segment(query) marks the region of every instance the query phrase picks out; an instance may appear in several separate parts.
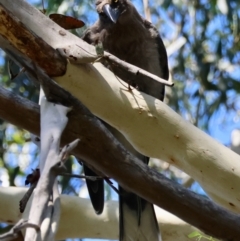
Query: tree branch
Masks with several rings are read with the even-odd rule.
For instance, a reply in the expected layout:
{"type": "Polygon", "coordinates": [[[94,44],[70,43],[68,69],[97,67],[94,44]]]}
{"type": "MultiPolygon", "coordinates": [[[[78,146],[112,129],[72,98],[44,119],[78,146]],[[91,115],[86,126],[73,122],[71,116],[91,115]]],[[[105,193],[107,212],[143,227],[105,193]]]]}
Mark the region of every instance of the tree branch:
{"type": "MultiPolygon", "coordinates": [[[[123,148],[112,139],[100,126],[93,124],[98,120],[88,112],[85,108],[81,107],[80,103],[76,104],[77,100],[55,84],[52,83],[50,90],[56,93],[59,89],[60,94],[56,94],[53,96],[62,96],[62,100],[72,103],[73,108],[73,112],[69,117],[69,123],[63,136],[63,142],[70,142],[67,140],[73,140],[80,136],[81,144],[74,150],[74,154],[79,157],[86,160],[98,170],[116,179],[123,186],[135,192],[154,203],[175,214],[193,225],[198,227],[216,237],[226,237],[226,240],[230,237],[237,241],[240,237],[240,232],[237,225],[240,217],[236,216],[217,206],[209,200],[201,197],[176,184],[169,180],[159,173],[138,161],[133,157],[126,153],[123,148]],[[161,195],[156,195],[156,193],[161,193],[161,195]]],[[[0,101],[5,107],[4,103],[8,103],[7,110],[0,112],[0,116],[4,117],[4,113],[10,109],[15,116],[19,116],[18,109],[24,112],[25,102],[29,112],[29,101],[20,97],[16,96],[12,99],[13,93],[0,88],[0,101]],[[13,100],[17,100],[18,106],[15,105],[13,100]]],[[[36,132],[39,122],[39,112],[35,111],[37,109],[32,107],[32,113],[28,112],[30,118],[24,114],[25,119],[19,118],[17,124],[22,127],[36,134],[40,134],[36,132]],[[36,121],[34,127],[31,121],[27,121],[33,117],[36,121]]]]}
{"type": "MultiPolygon", "coordinates": [[[[223,205],[235,211],[239,210],[239,183],[240,157],[235,154],[186,122],[163,103],[135,90],[131,91],[125,90],[112,73],[100,64],[97,63],[93,65],[89,64],[75,66],[69,63],[65,77],[55,79],[88,106],[92,112],[121,131],[140,152],[148,156],[160,158],[173,164],[184,170],[200,182],[208,193],[223,205]],[[213,170],[215,175],[211,175],[213,170]]],[[[68,133],[68,137],[78,137],[83,135],[85,146],[81,146],[75,151],[76,155],[85,160],[96,169],[114,178],[123,186],[152,202],[174,213],[190,223],[201,228],[217,237],[225,239],[240,240],[237,224],[239,217],[231,214],[215,205],[211,201],[203,199],[165,178],[160,174],[141,163],[135,158],[125,151],[97,120],[74,98],[55,84],[36,67],[29,58],[9,44],[5,39],[1,37],[0,44],[12,58],[19,62],[34,76],[39,80],[48,82],[55,91],[54,100],[57,95],[63,102],[70,104],[74,107],[74,115],[81,121],[81,126],[75,124],[75,129],[68,133]],[[100,143],[102,148],[92,149],[100,143]],[[86,116],[79,116],[78,112],[86,116]],[[82,133],[78,135],[80,127],[82,133]]],[[[37,33],[53,47],[64,48],[64,41],[71,40],[73,44],[77,44],[90,49],[90,47],[66,31],[63,39],[58,31],[52,31],[51,22],[41,15],[41,23],[37,19],[40,15],[26,3],[21,1],[15,2],[0,0],[7,7],[11,9],[15,16],[19,17],[22,23],[27,25],[33,32],[37,33]],[[30,19],[34,11],[34,18],[30,19]]],[[[83,62],[92,59],[82,50],[83,62]]],[[[24,123],[20,124],[29,130],[26,119],[24,123]]],[[[50,89],[51,95],[54,90],[50,89]]],[[[35,128],[32,132],[37,133],[35,128]]]]}
{"type": "MultiPolygon", "coordinates": [[[[93,62],[99,62],[106,63],[108,60],[108,64],[117,66],[123,70],[127,71],[130,74],[137,76],[137,75],[147,77],[150,79],[171,87],[174,85],[172,82],[165,80],[153,74],[149,73],[149,72],[138,67],[128,63],[105,51],[102,56],[101,54],[100,56],[94,54],[95,58],[93,62]]],[[[77,45],[71,45],[73,46],[68,46],[62,49],[58,49],[62,56],[67,57],[73,63],[78,64],[82,64],[82,54],[77,50],[82,47],[77,45]]],[[[83,49],[83,51],[87,51],[85,50],[83,49]]]]}
{"type": "Polygon", "coordinates": [[[39,167],[40,167],[40,176],[35,191],[34,191],[31,205],[27,220],[39,228],[39,230],[32,228],[27,228],[25,239],[26,241],[41,240],[54,240],[60,217],[60,204],[58,188],[56,177],[60,173],[64,158],[64,156],[70,147],[75,147],[77,143],[75,141],[74,143],[64,147],[60,153],[60,141],[61,135],[67,123],[68,119],[66,115],[69,110],[69,108],[63,106],[50,103],[43,97],[41,100],[41,151],[39,167]]]}
{"type": "MultiPolygon", "coordinates": [[[[183,170],[199,182],[209,194],[222,205],[229,209],[236,211],[240,210],[240,194],[239,180],[240,172],[240,157],[229,150],[181,118],[161,102],[139,92],[135,90],[130,91],[122,86],[111,72],[100,64],[98,63],[92,65],[75,65],[69,64],[66,75],[56,79],[62,86],[76,96],[95,114],[121,131],[134,146],[139,151],[145,155],[158,158],[167,161],[183,170]],[[211,174],[213,169],[216,175],[211,174]],[[227,162],[230,158],[232,163],[227,162]]],[[[19,0],[19,5],[6,0],[0,0],[6,7],[11,8],[12,13],[17,17],[21,18],[21,22],[29,27],[32,32],[35,32],[54,48],[64,48],[64,46],[81,46],[78,50],[78,56],[82,56],[82,61],[85,62],[94,60],[95,49],[81,40],[57,26],[49,19],[26,3],[19,0]],[[65,31],[63,36],[61,31],[65,31]]],[[[0,44],[14,59],[35,71],[34,66],[28,58],[9,45],[6,40],[0,38],[0,44]]],[[[61,99],[62,92],[58,99],[61,99]]]]}
{"type": "MultiPolygon", "coordinates": [[[[107,201],[102,215],[96,215],[90,203],[89,199],[82,198],[65,195],[61,195],[60,201],[61,203],[61,213],[59,227],[56,236],[56,240],[63,240],[69,238],[82,238],[111,239],[118,240],[118,201],[107,201]]],[[[163,241],[186,241],[186,237],[191,233],[198,229],[192,227],[175,216],[159,208],[155,208],[157,217],[163,236],[163,241]]],[[[26,188],[7,187],[0,187],[0,221],[11,223],[9,224],[17,223],[21,216],[18,209],[18,202],[27,190],[26,188]]]]}
{"type": "MultiPolygon", "coordinates": [[[[9,41],[13,47],[19,50],[22,55],[26,55],[34,62],[39,66],[45,70],[50,77],[60,76],[64,74],[66,69],[66,58],[61,58],[58,52],[54,51],[54,49],[40,38],[27,29],[13,14],[6,9],[5,10],[4,5],[0,8],[0,30],[2,37],[9,41]],[[48,65],[46,59],[48,56],[53,60],[52,64],[48,65]],[[42,51],[46,49],[46,52],[42,51]]],[[[173,86],[173,84],[168,81],[163,79],[140,68],[125,62],[116,57],[109,53],[104,53],[103,51],[103,56],[98,56],[94,50],[94,46],[91,46],[91,52],[88,52],[89,55],[92,55],[91,60],[93,62],[104,59],[108,59],[108,61],[118,66],[131,74],[136,75],[141,75],[161,83],[168,86],[173,86]]],[[[80,47],[75,44],[66,46],[64,51],[62,53],[68,52],[69,57],[76,62],[85,63],[85,58],[80,52],[78,60],[75,56],[76,54],[78,58],[78,48],[80,47]]],[[[60,30],[58,33],[62,36],[66,36],[65,30],[60,30]]],[[[39,18],[42,15],[38,14],[39,18]]],[[[82,51],[88,51],[83,49],[82,51]]]]}

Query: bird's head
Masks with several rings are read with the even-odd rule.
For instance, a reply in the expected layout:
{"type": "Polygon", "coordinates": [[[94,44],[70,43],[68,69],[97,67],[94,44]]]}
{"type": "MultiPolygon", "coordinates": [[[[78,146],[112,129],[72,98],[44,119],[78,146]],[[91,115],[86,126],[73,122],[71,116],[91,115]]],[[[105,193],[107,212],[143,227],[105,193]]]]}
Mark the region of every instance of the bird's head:
{"type": "Polygon", "coordinates": [[[131,14],[131,10],[133,6],[129,1],[130,0],[97,0],[96,3],[96,8],[101,20],[106,22],[115,23],[120,22],[123,17],[131,14]]]}

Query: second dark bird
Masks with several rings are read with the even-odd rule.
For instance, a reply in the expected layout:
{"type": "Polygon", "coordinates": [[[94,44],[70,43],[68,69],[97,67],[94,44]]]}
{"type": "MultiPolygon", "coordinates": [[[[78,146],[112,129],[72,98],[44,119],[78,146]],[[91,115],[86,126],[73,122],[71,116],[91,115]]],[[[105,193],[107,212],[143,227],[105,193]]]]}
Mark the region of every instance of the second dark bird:
{"type": "MultiPolygon", "coordinates": [[[[166,50],[162,40],[156,28],[149,22],[140,16],[136,9],[130,1],[126,0],[96,0],[96,9],[99,15],[99,20],[84,33],[83,39],[90,44],[95,45],[102,42],[104,50],[125,61],[141,68],[164,79],[168,80],[169,74],[166,50]]],[[[120,194],[119,198],[120,222],[120,241],[160,241],[161,239],[155,214],[152,204],[138,196],[119,187],[120,194]]],[[[164,97],[164,86],[156,81],[152,81],[143,77],[134,77],[130,75],[116,66],[111,66],[111,70],[119,77],[139,90],[160,100],[163,101],[164,97]]],[[[87,184],[89,191],[91,200],[97,214],[102,213],[104,202],[103,181],[94,182],[87,180],[87,184]]],[[[110,130],[115,136],[132,154],[136,156],[145,163],[149,163],[149,158],[138,153],[124,137],[115,129],[111,127],[110,130]]],[[[95,175],[90,169],[84,165],[85,175],[95,175]]]]}

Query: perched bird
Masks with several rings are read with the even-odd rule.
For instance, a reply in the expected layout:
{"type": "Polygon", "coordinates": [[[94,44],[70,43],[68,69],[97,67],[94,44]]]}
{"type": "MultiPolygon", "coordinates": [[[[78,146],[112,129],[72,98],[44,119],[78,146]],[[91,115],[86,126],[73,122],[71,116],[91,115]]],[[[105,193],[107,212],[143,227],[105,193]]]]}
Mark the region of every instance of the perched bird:
{"type": "MultiPolygon", "coordinates": [[[[85,31],[83,39],[90,44],[95,45],[102,43],[104,50],[127,62],[137,66],[168,81],[169,74],[166,50],[162,40],[156,28],[149,22],[140,16],[133,4],[128,0],[96,0],[96,8],[99,15],[99,20],[91,27],[85,31]]],[[[152,204],[136,195],[119,187],[120,222],[120,241],[157,241],[161,240],[154,210],[152,204]]],[[[164,97],[164,85],[158,82],[150,80],[145,77],[133,76],[122,70],[117,66],[111,66],[111,70],[119,77],[141,91],[158,99],[163,101],[164,97]]],[[[98,181],[98,183],[87,180],[87,184],[89,189],[91,199],[97,213],[101,213],[103,206],[103,192],[101,181],[98,181]]],[[[146,163],[149,163],[149,158],[138,153],[125,138],[124,136],[111,126],[110,130],[121,143],[133,154],[146,163]]],[[[86,175],[93,174],[89,168],[85,167],[86,175]]]]}

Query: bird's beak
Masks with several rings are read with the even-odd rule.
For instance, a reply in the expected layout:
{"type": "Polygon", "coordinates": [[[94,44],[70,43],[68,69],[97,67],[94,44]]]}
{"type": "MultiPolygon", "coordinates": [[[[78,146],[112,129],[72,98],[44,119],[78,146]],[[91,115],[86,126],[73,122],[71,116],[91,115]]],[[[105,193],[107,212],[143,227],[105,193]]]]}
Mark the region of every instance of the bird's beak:
{"type": "Polygon", "coordinates": [[[107,16],[113,23],[116,23],[119,17],[120,13],[120,12],[118,8],[113,8],[109,5],[111,4],[105,4],[103,7],[103,11],[107,16]]]}

